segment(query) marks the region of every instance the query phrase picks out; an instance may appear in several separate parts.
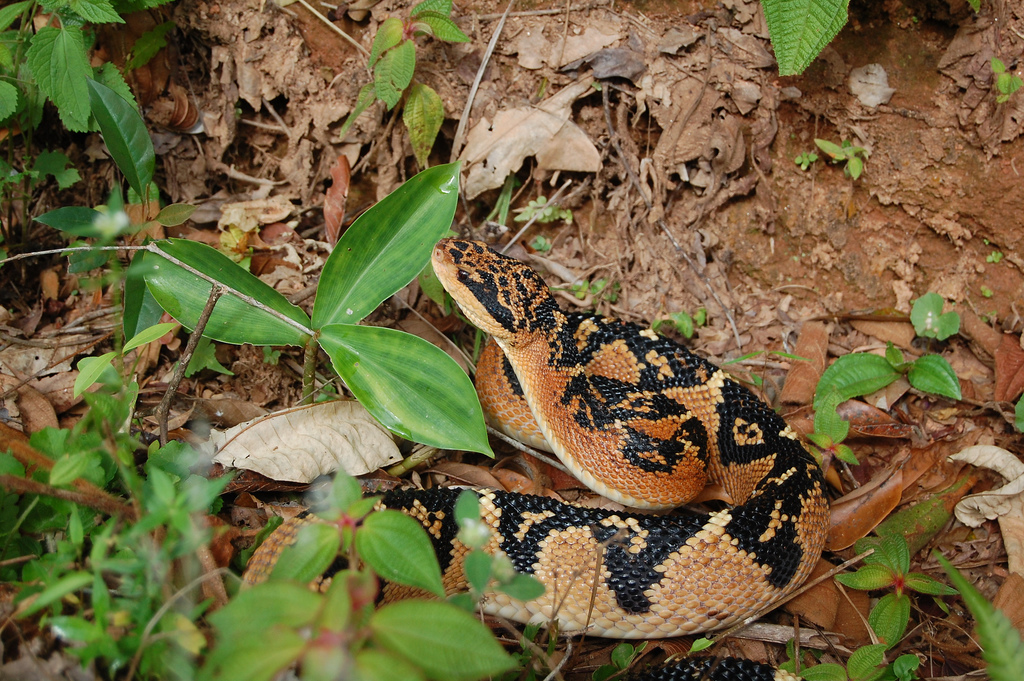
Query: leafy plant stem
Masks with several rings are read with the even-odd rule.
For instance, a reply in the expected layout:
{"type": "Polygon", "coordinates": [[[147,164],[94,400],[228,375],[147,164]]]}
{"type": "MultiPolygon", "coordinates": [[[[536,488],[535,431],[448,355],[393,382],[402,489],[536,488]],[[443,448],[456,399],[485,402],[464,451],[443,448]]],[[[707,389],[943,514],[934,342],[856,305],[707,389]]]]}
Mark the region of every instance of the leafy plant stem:
{"type": "Polygon", "coordinates": [[[160,440],[161,446],[166,446],[168,433],[167,426],[169,412],[171,402],[183,377],[217,301],[225,291],[225,287],[215,283],[212,288],[207,302],[190,336],[186,346],[179,359],[178,364],[167,387],[166,391],[156,411],[156,417],[160,426],[160,440]]]}

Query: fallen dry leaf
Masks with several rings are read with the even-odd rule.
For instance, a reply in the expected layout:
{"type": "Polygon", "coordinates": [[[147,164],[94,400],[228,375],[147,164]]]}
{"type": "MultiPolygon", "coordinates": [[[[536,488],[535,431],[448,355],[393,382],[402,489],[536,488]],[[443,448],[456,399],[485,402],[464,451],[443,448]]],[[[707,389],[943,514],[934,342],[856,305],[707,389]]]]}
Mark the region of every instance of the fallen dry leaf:
{"type": "Polygon", "coordinates": [[[805,359],[794,361],[787,375],[780,398],[784,404],[808,404],[812,402],[817,384],[827,364],[827,357],[829,333],[828,327],[824,323],[811,321],[803,324],[793,354],[805,359]]]}
{"type": "Polygon", "coordinates": [[[987,519],[998,519],[1000,529],[1007,554],[1009,571],[1024,575],[1024,464],[1008,450],[991,445],[977,445],[963,449],[949,458],[994,470],[1010,482],[997,489],[971,495],[960,501],[955,508],[956,517],[967,526],[978,527],[987,519]]]}
{"type": "Polygon", "coordinates": [[[1001,586],[993,600],[993,605],[1004,613],[1018,631],[1024,633],[1024,576],[1015,572],[1011,572],[1001,586]]]}
{"type": "Polygon", "coordinates": [[[21,415],[23,427],[26,433],[31,434],[48,427],[57,428],[59,424],[55,410],[46,397],[34,388],[25,384],[18,389],[18,405],[21,415]]]}
{"type": "Polygon", "coordinates": [[[333,185],[326,191],[324,199],[324,237],[327,243],[332,246],[337,243],[343,222],[351,178],[351,171],[348,159],[345,155],[340,155],[330,171],[333,185]]]}
{"type": "Polygon", "coordinates": [[[902,469],[900,465],[894,468],[881,470],[871,481],[831,504],[831,526],[826,548],[835,551],[849,547],[873,529],[899,504],[903,492],[902,469]]]}
{"type": "Polygon", "coordinates": [[[357,401],[334,401],[285,410],[248,422],[211,436],[208,446],[217,451],[212,461],[226,466],[254,471],[276,480],[307,483],[340,469],[352,475],[360,475],[401,460],[401,455],[389,432],[379,425],[357,401]]]}
{"type": "Polygon", "coordinates": [[[995,354],[995,389],[994,400],[999,401],[1013,401],[1024,392],[1024,351],[1020,346],[1019,338],[1009,334],[1004,334],[995,354]]]}

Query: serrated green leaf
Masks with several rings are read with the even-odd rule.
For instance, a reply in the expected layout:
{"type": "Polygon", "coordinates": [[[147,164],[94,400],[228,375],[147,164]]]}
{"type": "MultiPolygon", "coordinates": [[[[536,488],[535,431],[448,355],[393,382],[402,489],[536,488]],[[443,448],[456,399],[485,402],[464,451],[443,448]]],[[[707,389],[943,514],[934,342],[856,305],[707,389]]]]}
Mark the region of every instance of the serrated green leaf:
{"type": "Polygon", "coordinates": [[[0,8],[0,31],[7,30],[18,17],[22,15],[32,2],[32,0],[22,0],[0,8]]]}
{"type": "Polygon", "coordinates": [[[419,83],[411,85],[403,110],[403,120],[409,132],[410,140],[418,165],[422,168],[427,167],[430,153],[437,135],[444,120],[444,106],[439,96],[431,87],[419,83]]]}
{"type": "Polygon", "coordinates": [[[152,180],[155,168],[155,151],[143,119],[135,107],[110,88],[90,78],[87,83],[93,113],[99,125],[105,143],[113,159],[129,184],[140,196],[145,195],[146,188],[152,180]]]}
{"type": "Polygon", "coordinates": [[[384,53],[398,45],[402,41],[404,29],[403,23],[401,19],[394,17],[389,17],[383,21],[377,29],[368,59],[368,68],[373,69],[384,53]]]}
{"type": "Polygon", "coordinates": [[[445,449],[463,449],[491,455],[481,409],[472,383],[460,367],[447,354],[423,339],[392,329],[341,324],[331,324],[321,328],[320,344],[330,357],[335,369],[356,397],[382,425],[405,438],[445,449]]]}
{"type": "Polygon", "coordinates": [[[376,94],[379,99],[384,102],[388,110],[392,109],[397,104],[406,88],[410,85],[415,69],[415,44],[410,40],[406,40],[384,53],[373,69],[376,94]]]}
{"type": "Polygon", "coordinates": [[[124,21],[108,0],[68,0],[67,7],[90,23],[98,24],[105,23],[125,23],[124,21]]]}
{"type": "Polygon", "coordinates": [[[495,640],[491,632],[472,615],[446,602],[407,600],[385,605],[371,616],[369,625],[374,634],[374,641],[382,647],[416,663],[429,678],[441,681],[469,681],[490,675],[495,675],[514,667],[516,663],[495,640]]]}
{"type": "Polygon", "coordinates": [[[402,513],[392,510],[383,510],[366,517],[356,534],[355,543],[357,553],[383,579],[405,585],[423,589],[441,598],[445,596],[439,566],[433,546],[424,529],[417,521],[402,513]]]}
{"type": "Polygon", "coordinates": [[[39,173],[40,177],[47,175],[52,176],[57,182],[59,189],[66,189],[81,179],[80,175],[77,169],[73,167],[69,168],[72,163],[66,154],[57,151],[45,150],[39,153],[33,161],[32,167],[35,172],[39,173]]]}
{"type": "Polygon", "coordinates": [[[167,45],[166,34],[175,28],[174,22],[169,21],[158,25],[137,38],[132,46],[130,58],[124,63],[126,71],[138,69],[146,64],[162,49],[167,45]]]}
{"type": "Polygon", "coordinates": [[[48,212],[34,218],[36,221],[75,236],[96,238],[102,236],[96,224],[103,214],[92,208],[73,206],[66,206],[48,212]]]}
{"type": "Polygon", "coordinates": [[[425,25],[434,37],[446,42],[456,43],[469,42],[470,39],[447,14],[431,10],[425,10],[415,15],[416,23],[425,25]]]}
{"type": "Polygon", "coordinates": [[[945,359],[938,355],[923,355],[914,362],[908,373],[908,379],[912,386],[920,391],[944,396],[958,401],[962,396],[959,381],[953,369],[945,359]]]}
{"type": "Polygon", "coordinates": [[[319,522],[309,522],[299,528],[295,542],[283,550],[270,576],[276,580],[289,580],[303,584],[309,583],[324,573],[336,558],[340,547],[340,537],[337,527],[319,522]]]}
{"type": "Polygon", "coordinates": [[[765,0],[762,4],[780,72],[782,76],[800,74],[838,33],[846,23],[849,0],[765,0]]]}
{"type": "Polygon", "coordinates": [[[358,218],[342,236],[324,266],[314,304],[313,323],[315,328],[337,323],[353,324],[361,320],[382,302],[411,281],[429,262],[432,247],[450,228],[457,204],[459,167],[457,163],[434,167],[417,174],[358,218]]]}
{"type": "Polygon", "coordinates": [[[842,442],[848,435],[850,426],[849,422],[839,416],[836,410],[840,403],[844,401],[839,389],[835,384],[824,385],[820,382],[818,388],[819,397],[815,401],[814,429],[816,434],[824,437],[829,440],[827,444],[814,443],[823,448],[842,442]]]}
{"type": "Polygon", "coordinates": [[[959,590],[977,623],[977,631],[982,647],[982,655],[988,664],[986,672],[993,681],[1018,681],[1024,665],[1024,641],[1005,614],[990,603],[940,554],[936,551],[934,555],[947,573],[954,586],[959,590]]]}
{"type": "MultiPolygon", "coordinates": [[[[869,624],[879,639],[886,643],[889,649],[900,642],[909,621],[910,609],[910,600],[907,595],[885,594],[872,609],[868,617],[869,624]]],[[[848,667],[853,677],[852,657],[851,663],[848,667]]],[[[858,676],[867,675],[862,673],[858,676]]]]}
{"type": "Polygon", "coordinates": [[[821,400],[830,393],[831,386],[835,387],[842,401],[870,393],[888,385],[897,379],[900,374],[894,370],[885,358],[873,354],[858,353],[841,356],[826,370],[819,381],[815,396],[814,405],[817,412],[821,400]]]}
{"type": "Polygon", "coordinates": [[[919,298],[914,302],[910,316],[911,321],[918,335],[924,337],[933,337],[939,340],[943,340],[959,332],[959,316],[954,312],[943,313],[944,299],[932,291],[919,298]]]}
{"type": "Polygon", "coordinates": [[[76,398],[84,392],[97,381],[106,369],[112,365],[112,361],[117,353],[112,351],[96,357],[86,357],[81,359],[78,364],[79,375],[76,377],[73,390],[73,396],[76,398]]]}
{"type": "Polygon", "coordinates": [[[954,595],[958,593],[955,589],[938,581],[931,577],[922,573],[912,573],[907,575],[905,582],[906,588],[922,593],[936,596],[943,595],[954,595]]]}
{"type": "Polygon", "coordinates": [[[19,94],[18,89],[12,84],[5,81],[0,81],[0,121],[3,121],[13,114],[17,109],[19,94]]]}
{"type": "MultiPolygon", "coordinates": [[[[182,239],[170,239],[154,244],[157,250],[182,261],[231,289],[258,300],[271,309],[307,328],[311,322],[301,309],[293,305],[280,293],[245,270],[221,253],[206,245],[182,239]]],[[[219,299],[203,335],[226,343],[262,345],[304,345],[307,338],[300,329],[267,312],[252,306],[231,294],[230,289],[219,299]]],[[[169,314],[190,329],[194,327],[209,297],[212,285],[155,253],[149,252],[139,272],[156,300],[169,314]]]]}
{"type": "Polygon", "coordinates": [[[144,345],[160,338],[178,325],[176,323],[168,322],[157,324],[152,326],[139,332],[126,343],[122,349],[122,353],[126,354],[131,350],[142,345],[144,345]]]}
{"type": "Polygon", "coordinates": [[[844,585],[859,590],[872,590],[881,589],[892,585],[895,581],[895,575],[891,569],[883,565],[863,565],[856,572],[836,575],[835,579],[844,585]]]}
{"type": "Polygon", "coordinates": [[[189,204],[170,204],[161,209],[155,218],[155,221],[166,227],[177,226],[182,224],[189,219],[197,207],[189,204]]]}
{"type": "Polygon", "coordinates": [[[57,28],[46,25],[36,33],[26,54],[26,61],[42,92],[56,105],[62,121],[69,130],[80,132],[86,131],[90,113],[90,96],[87,84],[91,73],[85,47],[84,35],[80,28],[70,27],[57,28]]]}
{"type": "Polygon", "coordinates": [[[852,654],[847,663],[847,667],[850,677],[855,680],[867,677],[872,672],[881,664],[884,662],[884,657],[887,646],[880,644],[873,644],[875,645],[864,646],[860,648],[852,654]]]}
{"type": "MultiPolygon", "coordinates": [[[[94,80],[106,86],[112,90],[133,107],[138,108],[138,104],[130,88],[126,82],[121,72],[115,64],[111,62],[106,62],[93,69],[94,76],[94,80]]],[[[94,129],[99,129],[97,125],[94,129]]]]}
{"type": "Polygon", "coordinates": [[[439,13],[445,16],[450,16],[452,9],[452,0],[425,0],[414,6],[410,13],[411,17],[417,17],[420,13],[430,11],[439,13]]]}
{"type": "Polygon", "coordinates": [[[847,673],[845,668],[839,664],[831,663],[825,663],[802,669],[799,677],[805,681],[847,681],[847,673]]]}
{"type": "Polygon", "coordinates": [[[355,106],[344,122],[338,134],[338,139],[343,141],[348,131],[357,118],[371,105],[376,101],[376,91],[374,83],[371,82],[361,88],[355,106]]]}

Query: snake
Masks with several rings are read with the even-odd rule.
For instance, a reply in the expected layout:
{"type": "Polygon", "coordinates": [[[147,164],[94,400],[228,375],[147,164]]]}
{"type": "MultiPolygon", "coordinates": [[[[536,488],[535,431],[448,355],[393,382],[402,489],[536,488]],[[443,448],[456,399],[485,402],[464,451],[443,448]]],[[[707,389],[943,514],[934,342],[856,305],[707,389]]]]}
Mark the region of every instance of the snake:
{"type": "MultiPolygon", "coordinates": [[[[564,312],[539,273],[523,262],[495,251],[482,242],[447,237],[436,244],[430,257],[435,274],[468,320],[492,339],[477,368],[477,390],[486,417],[515,438],[549,449],[588,488],[622,505],[622,510],[592,508],[547,497],[499,491],[480,492],[481,517],[494,533],[487,551],[505,554],[518,572],[534,576],[546,587],[543,596],[523,603],[497,590],[483,594],[480,611],[527,624],[556,625],[558,632],[621,639],[646,639],[699,634],[724,629],[772,608],[806,581],[825,545],[830,513],[821,469],[796,432],[774,410],[717,366],[651,329],[600,315],[564,312]],[[719,510],[664,513],[689,502],[710,482],[719,484],[733,503],[719,510]]],[[[468,589],[461,562],[468,550],[458,539],[454,508],[459,489],[438,489],[387,492],[377,506],[400,510],[419,521],[433,540],[448,594],[468,589]]],[[[778,679],[783,672],[744,661],[731,676],[727,662],[723,678],[778,679]]],[[[696,661],[666,671],[665,679],[720,678],[696,661]]]]}

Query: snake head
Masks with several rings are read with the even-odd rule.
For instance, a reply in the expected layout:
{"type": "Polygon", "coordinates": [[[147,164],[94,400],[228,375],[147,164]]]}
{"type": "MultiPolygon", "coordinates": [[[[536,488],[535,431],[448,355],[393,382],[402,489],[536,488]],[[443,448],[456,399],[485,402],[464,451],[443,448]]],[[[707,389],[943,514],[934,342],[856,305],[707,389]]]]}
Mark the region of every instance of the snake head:
{"type": "Polygon", "coordinates": [[[553,327],[559,309],[542,278],[527,265],[513,258],[493,251],[482,242],[448,238],[437,242],[432,255],[433,269],[444,287],[452,296],[469,320],[476,326],[502,343],[513,343],[525,333],[553,327]]]}

